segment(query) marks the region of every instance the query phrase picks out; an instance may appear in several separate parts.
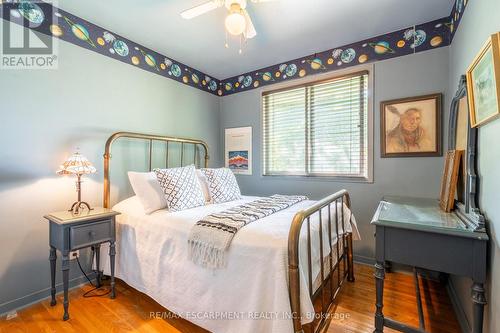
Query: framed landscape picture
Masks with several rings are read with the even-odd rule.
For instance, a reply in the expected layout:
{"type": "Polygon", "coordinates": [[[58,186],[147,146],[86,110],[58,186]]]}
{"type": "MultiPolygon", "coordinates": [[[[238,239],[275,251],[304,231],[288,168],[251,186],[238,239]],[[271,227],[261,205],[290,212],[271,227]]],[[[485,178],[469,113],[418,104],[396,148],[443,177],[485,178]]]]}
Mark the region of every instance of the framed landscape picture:
{"type": "Polygon", "coordinates": [[[442,156],[441,146],[442,142],[441,124],[442,114],[442,94],[436,94],[414,97],[381,102],[381,157],[385,158],[390,157],[442,156]]]}
{"type": "Polygon", "coordinates": [[[234,174],[248,175],[252,175],[252,127],[240,127],[238,128],[229,128],[225,129],[225,166],[232,170],[234,174]]]}
{"type": "Polygon", "coordinates": [[[471,123],[472,127],[477,127],[493,119],[500,114],[500,32],[491,36],[483,47],[470,66],[467,71],[467,85],[469,97],[470,113],[471,123]]]}

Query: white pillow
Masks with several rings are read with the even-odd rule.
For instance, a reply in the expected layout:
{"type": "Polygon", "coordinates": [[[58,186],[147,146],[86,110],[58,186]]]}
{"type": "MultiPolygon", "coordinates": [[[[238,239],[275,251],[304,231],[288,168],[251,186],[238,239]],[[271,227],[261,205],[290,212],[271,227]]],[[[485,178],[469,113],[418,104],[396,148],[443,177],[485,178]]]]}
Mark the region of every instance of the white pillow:
{"type": "Polygon", "coordinates": [[[211,202],[211,197],[210,195],[208,182],[205,175],[202,171],[198,170],[196,170],[196,174],[200,183],[204,196],[206,204],[211,202]]]}
{"type": "Polygon", "coordinates": [[[195,165],[190,165],[190,166],[166,169],[155,169],[153,170],[163,191],[170,211],[178,211],[195,207],[201,206],[205,204],[205,198],[200,183],[196,174],[195,165]]]}
{"type": "Polygon", "coordinates": [[[143,206],[146,214],[150,214],[155,211],[167,207],[167,201],[160,185],[154,172],[128,172],[128,177],[133,190],[139,199],[143,206]]]}
{"type": "Polygon", "coordinates": [[[213,203],[221,203],[241,199],[241,193],[237,182],[235,177],[233,173],[230,169],[226,168],[217,168],[219,169],[209,168],[201,169],[204,174],[208,182],[211,199],[213,203]]]}

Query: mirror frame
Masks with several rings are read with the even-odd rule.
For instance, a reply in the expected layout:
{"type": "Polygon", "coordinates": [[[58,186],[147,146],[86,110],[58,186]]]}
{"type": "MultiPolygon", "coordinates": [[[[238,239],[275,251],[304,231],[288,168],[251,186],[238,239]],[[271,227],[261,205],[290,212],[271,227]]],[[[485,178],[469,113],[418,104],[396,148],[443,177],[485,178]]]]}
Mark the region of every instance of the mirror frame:
{"type": "MultiPolygon", "coordinates": [[[[477,142],[478,132],[477,128],[472,128],[470,123],[469,110],[467,110],[467,121],[468,131],[466,156],[467,164],[465,191],[465,203],[455,200],[455,212],[472,230],[477,231],[485,232],[485,219],[478,206],[479,186],[479,181],[477,169],[477,142]]],[[[467,85],[466,76],[462,74],[457,91],[451,102],[449,125],[448,144],[448,149],[452,150],[456,149],[456,142],[457,126],[460,102],[462,98],[467,98],[467,85]]]]}

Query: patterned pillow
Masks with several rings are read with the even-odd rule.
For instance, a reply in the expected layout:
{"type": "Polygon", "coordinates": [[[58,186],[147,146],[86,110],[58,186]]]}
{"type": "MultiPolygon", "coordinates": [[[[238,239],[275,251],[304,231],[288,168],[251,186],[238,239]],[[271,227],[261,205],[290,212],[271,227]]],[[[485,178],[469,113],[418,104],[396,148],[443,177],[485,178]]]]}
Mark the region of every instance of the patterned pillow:
{"type": "Polygon", "coordinates": [[[204,205],[205,203],[204,195],[197,177],[196,174],[194,165],[176,168],[162,169],[154,169],[154,171],[166,198],[168,207],[170,211],[178,211],[204,205]]]}
{"type": "Polygon", "coordinates": [[[209,185],[209,189],[210,193],[213,203],[221,203],[241,199],[241,193],[235,177],[233,173],[230,169],[226,168],[219,168],[217,169],[200,169],[205,175],[207,179],[209,185]]]}

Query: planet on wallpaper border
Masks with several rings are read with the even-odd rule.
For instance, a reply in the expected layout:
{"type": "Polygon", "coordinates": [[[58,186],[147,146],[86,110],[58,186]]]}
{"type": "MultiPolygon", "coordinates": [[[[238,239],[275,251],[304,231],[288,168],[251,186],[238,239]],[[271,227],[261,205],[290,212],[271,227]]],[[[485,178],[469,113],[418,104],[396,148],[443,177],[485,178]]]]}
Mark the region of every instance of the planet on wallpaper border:
{"type": "Polygon", "coordinates": [[[197,84],[199,83],[199,77],[194,73],[192,73],[191,78],[194,83],[197,84]]]}
{"type": "Polygon", "coordinates": [[[342,62],[347,64],[348,63],[352,62],[355,59],[356,55],[356,51],[350,47],[342,52],[340,57],[342,62]]]}
{"type": "Polygon", "coordinates": [[[125,57],[129,54],[129,50],[128,46],[124,41],[120,40],[115,40],[113,43],[113,48],[117,54],[123,57],[125,57]]]}
{"type": "Polygon", "coordinates": [[[182,71],[181,70],[180,66],[176,64],[173,64],[170,69],[171,73],[176,77],[180,77],[182,71]]]}
{"type": "MultiPolygon", "coordinates": [[[[142,54],[147,65],[154,68],[158,71],[160,71],[160,70],[157,65],[155,58],[151,55],[147,53],[143,50],[139,48],[136,47],[141,53],[142,54]]],[[[180,77],[180,74],[179,75],[180,77]]]]}
{"type": "Polygon", "coordinates": [[[228,165],[229,169],[234,170],[248,170],[249,166],[248,154],[248,150],[244,150],[246,151],[229,151],[228,154],[228,165]]]}
{"type": "Polygon", "coordinates": [[[433,37],[430,41],[430,45],[433,47],[437,47],[442,44],[443,40],[444,39],[440,36],[437,36],[433,37]]]}
{"type": "Polygon", "coordinates": [[[385,41],[380,41],[376,43],[368,43],[369,46],[373,49],[376,54],[382,55],[388,53],[395,54],[393,53],[397,53],[391,48],[389,43],[385,41]]]}
{"type": "Polygon", "coordinates": [[[311,67],[314,70],[325,69],[327,68],[323,65],[323,61],[319,58],[315,58],[311,60],[309,59],[301,61],[304,63],[305,62],[309,63],[311,67]]]}
{"type": "Polygon", "coordinates": [[[27,19],[31,23],[39,25],[40,24],[44,21],[45,17],[42,9],[36,4],[32,2],[28,1],[21,1],[18,6],[18,10],[23,17],[27,19]]]}
{"type": "Polygon", "coordinates": [[[288,78],[289,77],[293,77],[297,72],[297,66],[295,64],[291,64],[286,67],[285,72],[288,78]]]}
{"type": "Polygon", "coordinates": [[[252,82],[252,77],[250,75],[246,75],[248,76],[245,76],[242,82],[242,87],[245,87],[246,88],[251,86],[252,82]]]}
{"type": "Polygon", "coordinates": [[[415,48],[420,46],[421,45],[426,41],[427,37],[426,33],[422,30],[409,29],[404,32],[404,39],[408,41],[413,41],[413,42],[410,46],[411,48],[415,48]]]}
{"type": "Polygon", "coordinates": [[[210,81],[208,85],[208,86],[211,91],[215,91],[217,88],[217,83],[215,81],[211,80],[210,81]]]}
{"type": "Polygon", "coordinates": [[[261,76],[262,80],[266,82],[270,81],[274,81],[273,74],[272,76],[271,72],[265,72],[263,73],[256,73],[257,76],[261,76]]]}
{"type": "Polygon", "coordinates": [[[73,21],[65,16],[64,15],[64,19],[66,22],[71,28],[71,30],[74,36],[79,39],[86,42],[91,46],[95,48],[96,47],[93,41],[91,40],[90,35],[87,29],[83,26],[79,24],[74,23],[73,21]]]}
{"type": "Polygon", "coordinates": [[[426,41],[427,37],[425,31],[421,30],[416,30],[415,34],[415,38],[414,42],[411,47],[413,48],[418,47],[424,43],[426,41]]]}
{"type": "Polygon", "coordinates": [[[364,63],[368,60],[368,56],[366,54],[362,54],[358,59],[359,63],[364,63]]]}
{"type": "Polygon", "coordinates": [[[63,32],[60,26],[55,24],[51,24],[53,25],[50,25],[49,29],[53,36],[59,37],[63,35],[63,32]]]}

